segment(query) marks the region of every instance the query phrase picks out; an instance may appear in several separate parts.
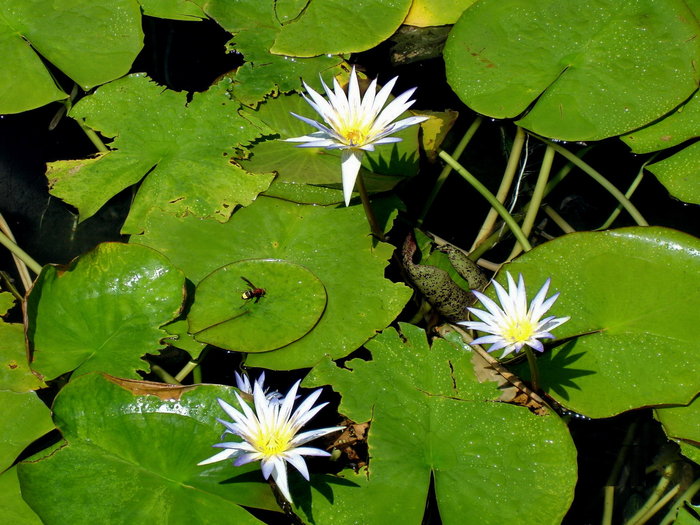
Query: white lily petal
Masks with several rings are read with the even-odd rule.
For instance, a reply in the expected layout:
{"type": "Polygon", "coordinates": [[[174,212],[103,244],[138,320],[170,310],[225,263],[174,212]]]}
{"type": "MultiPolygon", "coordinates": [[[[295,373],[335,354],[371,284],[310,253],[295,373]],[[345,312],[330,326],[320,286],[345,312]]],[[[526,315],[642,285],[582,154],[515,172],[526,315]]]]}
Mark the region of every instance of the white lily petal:
{"type": "Polygon", "coordinates": [[[491,344],[489,352],[500,349],[504,349],[502,357],[514,352],[518,352],[526,345],[540,352],[545,351],[541,339],[554,339],[551,330],[568,321],[569,317],[542,317],[552,306],[560,294],[556,292],[551,298],[546,297],[551,282],[548,278],[528,306],[526,288],[522,273],[518,277],[517,283],[510,273],[506,272],[508,291],[496,281],[492,282],[499,303],[475,290],[474,294],[489,312],[470,307],[466,309],[481,321],[463,321],[459,323],[473,330],[488,334],[475,339],[471,344],[491,344]]]}
{"type": "Polygon", "coordinates": [[[348,206],[351,198],[355,183],[357,177],[361,166],[362,152],[350,149],[342,151],[341,159],[342,181],[344,198],[346,206],[348,206]]]}

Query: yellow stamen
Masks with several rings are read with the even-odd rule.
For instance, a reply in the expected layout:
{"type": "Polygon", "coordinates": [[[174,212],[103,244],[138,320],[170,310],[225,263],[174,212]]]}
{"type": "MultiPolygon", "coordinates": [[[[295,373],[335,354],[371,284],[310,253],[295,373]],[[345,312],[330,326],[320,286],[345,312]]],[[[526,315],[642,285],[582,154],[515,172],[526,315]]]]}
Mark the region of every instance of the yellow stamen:
{"type": "Polygon", "coordinates": [[[259,435],[253,444],[258,451],[267,456],[272,456],[277,455],[285,451],[289,448],[290,437],[279,433],[274,433],[270,435],[268,434],[259,435]]]}
{"type": "Polygon", "coordinates": [[[527,319],[521,319],[511,323],[503,333],[503,337],[510,342],[514,343],[519,342],[524,342],[528,340],[533,336],[535,325],[527,319]]]}
{"type": "Polygon", "coordinates": [[[346,132],[345,136],[350,145],[355,145],[359,146],[364,144],[367,138],[365,133],[361,130],[353,129],[346,132]]]}

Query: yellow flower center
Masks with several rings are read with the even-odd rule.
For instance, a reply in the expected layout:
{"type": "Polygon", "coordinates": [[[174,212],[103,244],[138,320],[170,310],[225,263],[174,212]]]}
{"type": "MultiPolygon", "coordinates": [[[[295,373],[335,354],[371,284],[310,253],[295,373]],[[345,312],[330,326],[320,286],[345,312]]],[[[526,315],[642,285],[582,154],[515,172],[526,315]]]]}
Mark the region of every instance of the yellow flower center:
{"type": "Polygon", "coordinates": [[[503,337],[508,341],[512,343],[524,342],[528,340],[533,336],[536,325],[532,323],[529,319],[525,318],[524,319],[514,320],[510,322],[503,333],[503,337]]]}
{"type": "Polygon", "coordinates": [[[260,452],[266,456],[275,456],[285,451],[289,448],[290,436],[278,431],[270,434],[263,434],[258,436],[253,444],[254,447],[260,452]]]}
{"type": "Polygon", "coordinates": [[[349,143],[349,145],[355,145],[359,146],[364,144],[367,138],[366,134],[363,130],[355,129],[351,129],[344,134],[346,139],[349,143]]]}

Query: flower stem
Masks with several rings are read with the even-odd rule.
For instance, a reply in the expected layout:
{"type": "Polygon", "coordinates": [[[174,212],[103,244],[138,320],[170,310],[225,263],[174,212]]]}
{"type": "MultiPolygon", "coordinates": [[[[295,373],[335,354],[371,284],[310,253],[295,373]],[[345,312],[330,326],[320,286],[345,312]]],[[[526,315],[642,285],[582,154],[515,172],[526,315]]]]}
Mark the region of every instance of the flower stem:
{"type": "MultiPolygon", "coordinates": [[[[625,193],[625,197],[629,199],[642,181],[644,174],[644,170],[647,164],[650,163],[655,156],[648,160],[641,166],[637,175],[630,185],[628,189],[625,193]]],[[[604,224],[599,227],[598,230],[604,230],[608,229],[617,217],[622,209],[622,205],[618,204],[614,211],[611,213],[610,217],[606,220],[604,224]]]]}
{"type": "Polygon", "coordinates": [[[525,352],[528,362],[530,370],[531,379],[530,383],[533,391],[539,392],[539,374],[538,367],[536,362],[536,358],[533,351],[529,346],[525,345],[524,348],[525,352]]]}
{"type": "MultiPolygon", "coordinates": [[[[12,256],[25,292],[28,291],[32,284],[32,280],[25,262],[21,260],[18,256],[13,254],[12,256]]],[[[9,226],[0,212],[0,229],[12,242],[16,244],[16,240],[9,226]]]]}
{"type": "MultiPolygon", "coordinates": [[[[417,221],[417,226],[420,227],[425,219],[434,201],[452,170],[452,166],[446,164],[437,179],[425,204],[417,221]]],[[[452,154],[453,158],[459,158],[462,154],[478,129],[483,121],[483,117],[477,116],[455,149],[452,154]]]]}
{"type": "MultiPolygon", "coordinates": [[[[544,155],[535,188],[524,219],[521,228],[523,232],[526,236],[530,234],[542,201],[551,169],[555,153],[553,148],[548,145],[544,155]]],[[[507,260],[510,260],[516,257],[525,247],[521,244],[516,244],[507,260]]]]}
{"type": "Polygon", "coordinates": [[[450,165],[490,203],[509,227],[513,234],[527,252],[531,249],[531,245],[517,223],[505,208],[489,190],[460,164],[447,153],[442,150],[438,154],[444,161],[450,165]]]}
{"type": "Polygon", "coordinates": [[[377,220],[371,205],[364,181],[362,173],[359,173],[356,182],[360,195],[365,213],[373,236],[381,241],[385,241],[384,232],[380,227],[377,220]]]}
{"type": "Polygon", "coordinates": [[[590,176],[601,185],[623,206],[639,226],[648,226],[648,223],[637,209],[625,195],[611,183],[601,174],[574,154],[570,152],[565,148],[546,139],[537,137],[542,141],[590,176]]]}
{"type": "MultiPolygon", "coordinates": [[[[515,136],[505,171],[498,191],[496,197],[502,204],[509,192],[517,170],[526,136],[523,128],[517,127],[515,136]]],[[[498,215],[495,209],[491,208],[474,242],[470,251],[472,251],[488,237],[493,230],[498,215]]]]}
{"type": "Polygon", "coordinates": [[[42,266],[37,263],[34,259],[25,252],[4,233],[0,231],[0,244],[4,245],[11,253],[26,264],[28,268],[32,270],[37,275],[41,272],[42,266]]]}

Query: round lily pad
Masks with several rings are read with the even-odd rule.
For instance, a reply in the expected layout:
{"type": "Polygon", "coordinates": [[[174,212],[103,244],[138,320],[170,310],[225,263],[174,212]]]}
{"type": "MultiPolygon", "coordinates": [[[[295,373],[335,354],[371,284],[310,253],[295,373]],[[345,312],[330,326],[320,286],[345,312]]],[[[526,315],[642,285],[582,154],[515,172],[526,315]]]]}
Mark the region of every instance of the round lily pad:
{"type": "Polygon", "coordinates": [[[196,288],[196,297],[188,318],[190,331],[197,340],[227,349],[251,353],[269,351],[282,347],[299,339],[311,330],[322,316],[326,306],[327,297],[324,285],[311,271],[299,264],[277,259],[251,259],[238,261],[219,268],[203,279],[196,288]]]}

